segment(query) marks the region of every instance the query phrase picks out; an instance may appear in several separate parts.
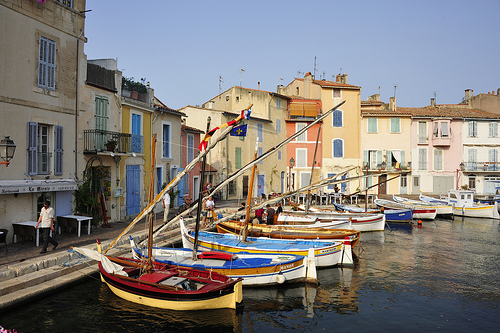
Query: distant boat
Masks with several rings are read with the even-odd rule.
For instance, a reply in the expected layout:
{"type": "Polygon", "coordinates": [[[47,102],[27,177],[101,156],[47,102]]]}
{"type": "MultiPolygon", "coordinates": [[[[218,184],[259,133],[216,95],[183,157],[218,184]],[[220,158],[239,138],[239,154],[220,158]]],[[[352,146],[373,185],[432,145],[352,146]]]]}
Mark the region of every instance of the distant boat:
{"type": "MultiPolygon", "coordinates": [[[[387,210],[375,209],[368,209],[367,213],[384,213],[386,221],[391,222],[411,222],[413,217],[413,213],[412,209],[406,208],[400,209],[391,209],[387,210]]],[[[345,205],[336,203],[332,203],[338,211],[344,211],[354,213],[362,213],[366,210],[363,208],[355,206],[345,205]]]]}
{"type": "MultiPolygon", "coordinates": [[[[316,267],[329,267],[339,265],[352,265],[353,261],[351,245],[340,241],[333,241],[297,240],[284,240],[272,239],[261,237],[248,237],[245,242],[238,235],[228,234],[222,234],[214,232],[200,231],[198,234],[198,248],[202,251],[221,251],[238,254],[243,252],[257,254],[290,254],[306,256],[309,254],[309,249],[313,249],[316,262],[316,267]]],[[[191,231],[186,228],[182,219],[179,222],[181,229],[181,234],[183,247],[193,249],[195,238],[195,231],[191,231]]]]}
{"type": "Polygon", "coordinates": [[[374,202],[378,207],[384,207],[384,210],[389,210],[393,209],[398,210],[403,209],[407,209],[409,208],[413,210],[413,219],[427,219],[431,220],[436,217],[437,211],[435,207],[427,207],[415,205],[406,204],[384,199],[375,199],[374,202]]]}
{"type": "MultiPolygon", "coordinates": [[[[197,253],[197,260],[193,259],[193,250],[186,248],[177,248],[153,247],[152,254],[156,261],[181,267],[201,269],[215,272],[226,275],[234,279],[242,278],[243,286],[264,286],[304,282],[314,284],[318,283],[317,278],[314,255],[313,251],[306,257],[300,255],[272,254],[260,254],[240,253],[236,254],[216,251],[197,253]]],[[[142,259],[147,258],[148,249],[145,247],[138,248],[135,244],[131,236],[130,240],[133,256],[138,259],[142,259]]]]}
{"type": "Polygon", "coordinates": [[[445,218],[452,218],[453,216],[453,209],[452,205],[447,204],[443,203],[438,203],[436,202],[432,203],[421,200],[414,200],[394,195],[393,196],[394,201],[405,204],[408,204],[418,206],[432,207],[436,208],[436,216],[442,217],[445,218]]]}
{"type": "Polygon", "coordinates": [[[447,200],[448,203],[453,205],[454,209],[453,208],[454,215],[458,216],[491,218],[500,219],[500,216],[498,210],[495,205],[481,205],[474,202],[474,191],[466,190],[449,190],[447,198],[440,198],[447,200]]]}
{"type": "MultiPolygon", "coordinates": [[[[301,210],[303,215],[317,218],[319,222],[324,223],[331,221],[342,221],[351,223],[352,229],[363,232],[366,231],[383,231],[385,228],[385,215],[380,213],[341,213],[334,210],[326,209],[321,209],[314,207],[309,207],[309,211],[306,215],[304,205],[296,205],[297,209],[301,210]]],[[[317,222],[314,226],[319,226],[317,222]]]]}

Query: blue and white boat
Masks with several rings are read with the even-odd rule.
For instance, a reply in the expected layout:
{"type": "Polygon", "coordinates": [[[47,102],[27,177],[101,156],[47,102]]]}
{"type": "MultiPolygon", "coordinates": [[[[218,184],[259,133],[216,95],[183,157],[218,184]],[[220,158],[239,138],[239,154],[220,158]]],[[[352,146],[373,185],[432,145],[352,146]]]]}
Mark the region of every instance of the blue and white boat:
{"type": "MultiPolygon", "coordinates": [[[[242,253],[265,254],[290,254],[304,256],[308,256],[310,248],[314,251],[315,263],[317,268],[341,265],[353,265],[353,259],[351,246],[349,241],[332,241],[310,240],[289,240],[273,239],[262,237],[247,237],[245,242],[238,235],[230,234],[222,234],[214,232],[200,231],[198,234],[198,249],[202,251],[221,251],[236,254],[242,253]]],[[[181,218],[180,223],[183,247],[193,249],[195,240],[195,231],[188,230],[181,218]]]]}
{"type": "MultiPolygon", "coordinates": [[[[387,222],[411,222],[413,217],[413,211],[410,209],[404,208],[400,209],[383,210],[384,215],[387,222]]],[[[346,205],[335,203],[333,203],[335,207],[338,211],[352,212],[357,213],[364,213],[365,211],[363,208],[355,206],[346,205]]],[[[370,213],[380,213],[383,212],[379,209],[369,209],[365,212],[370,213]]]]}
{"type": "MultiPolygon", "coordinates": [[[[241,253],[235,254],[224,252],[215,251],[198,253],[196,259],[193,258],[193,249],[183,248],[153,247],[152,252],[152,256],[156,261],[180,267],[213,271],[222,274],[235,278],[243,278],[243,286],[265,286],[304,282],[312,284],[318,284],[314,254],[312,249],[308,256],[278,254],[259,254],[241,253]]],[[[132,237],[130,237],[130,244],[132,249],[132,253],[135,259],[146,259],[148,255],[148,247],[137,247],[132,237]]]]}

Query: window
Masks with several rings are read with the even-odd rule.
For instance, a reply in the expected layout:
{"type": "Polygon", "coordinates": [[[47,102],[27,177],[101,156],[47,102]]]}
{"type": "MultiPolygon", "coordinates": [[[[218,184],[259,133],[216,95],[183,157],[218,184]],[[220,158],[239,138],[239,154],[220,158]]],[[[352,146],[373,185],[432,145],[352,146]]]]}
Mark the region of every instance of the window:
{"type": "Polygon", "coordinates": [[[334,139],[333,142],[333,157],[340,158],[344,157],[343,153],[344,143],[342,139],[334,139]]]}
{"type": "Polygon", "coordinates": [[[420,177],[418,176],[414,176],[413,179],[413,184],[415,187],[419,187],[420,185],[419,186],[419,181],[420,177]]]}
{"type": "Polygon", "coordinates": [[[95,101],[95,116],[94,114],[95,122],[95,129],[97,130],[96,141],[95,143],[96,149],[105,150],[105,145],[108,140],[106,131],[108,130],[108,99],[104,97],[96,96],[95,101]]]}
{"type": "Polygon", "coordinates": [[[280,151],[278,151],[278,160],[281,160],[282,159],[281,155],[282,157],[282,152],[280,151]]]}
{"type": "Polygon", "coordinates": [[[390,132],[393,133],[401,133],[400,118],[391,118],[390,121],[390,132]]]}
{"type": "Polygon", "coordinates": [[[242,164],[241,156],[242,148],[240,147],[236,147],[235,150],[235,169],[237,170],[241,169],[241,162],[242,164]]]}
{"type": "Polygon", "coordinates": [[[427,123],[422,121],[419,121],[418,124],[418,143],[427,143],[428,140],[427,135],[427,123]]]}
{"type": "Polygon", "coordinates": [[[261,124],[257,124],[257,141],[259,142],[263,142],[263,125],[261,124]]]}
{"type": "Polygon", "coordinates": [[[377,118],[367,118],[368,124],[368,133],[376,133],[378,132],[377,123],[377,118]]]}
{"type": "Polygon", "coordinates": [[[47,175],[51,173],[52,148],[54,152],[54,175],[62,175],[63,167],[63,126],[51,126],[34,122],[28,122],[28,144],[27,169],[29,175],[47,175]],[[50,143],[53,138],[54,142],[53,149],[50,143]],[[51,131],[54,130],[54,136],[51,136],[51,131]]]}
{"type": "Polygon", "coordinates": [[[187,137],[187,163],[190,163],[194,158],[194,135],[190,134],[188,134],[187,137]]]}
{"type": "Polygon", "coordinates": [[[468,189],[472,190],[476,189],[476,176],[474,175],[469,175],[468,180],[468,189]]]}
{"type": "Polygon", "coordinates": [[[296,167],[307,167],[307,149],[298,148],[297,150],[296,148],[296,156],[297,160],[296,163],[296,167]]]}
{"type": "Polygon", "coordinates": [[[163,140],[162,144],[163,148],[162,152],[164,158],[168,158],[171,157],[171,151],[170,147],[171,141],[170,137],[171,133],[171,129],[170,124],[163,124],[163,135],[162,140],[163,140]]]}
{"type": "MultiPolygon", "coordinates": [[[[260,157],[263,153],[263,149],[264,148],[260,147],[258,149],[258,157],[260,157]]],[[[263,164],[263,160],[262,159],[259,163],[259,164],[263,164]]]]}
{"type": "Polygon", "coordinates": [[[382,151],[380,150],[365,150],[364,153],[363,161],[364,161],[363,165],[363,169],[369,168],[370,169],[379,169],[381,165],[382,161],[382,151]]]}
{"type": "Polygon", "coordinates": [[[489,159],[488,157],[489,165],[488,170],[491,171],[497,171],[498,169],[498,164],[497,166],[498,160],[498,151],[495,149],[489,149],[488,153],[489,159]]]}
{"type": "Polygon", "coordinates": [[[281,99],[276,99],[276,109],[281,110],[281,99]]]}
{"type": "Polygon", "coordinates": [[[418,153],[418,169],[421,170],[427,170],[427,149],[425,148],[419,148],[418,153]]]}
{"type": "Polygon", "coordinates": [[[73,8],[73,0],[56,0],[59,2],[64,5],[68,7],[73,8]]]}
{"type": "MultiPolygon", "coordinates": [[[[296,141],[304,142],[307,141],[307,131],[306,131],[300,135],[296,138],[296,141]]],[[[296,133],[300,131],[301,130],[306,127],[306,124],[304,123],[296,123],[296,133]]]]}
{"type": "Polygon", "coordinates": [[[448,122],[441,122],[441,137],[449,137],[448,124],[448,122]]]}
{"type": "Polygon", "coordinates": [[[439,123],[437,122],[435,122],[434,125],[433,132],[433,136],[437,138],[439,134],[438,131],[439,127],[439,123]]]}
{"type": "Polygon", "coordinates": [[[332,90],[332,98],[341,98],[341,89],[335,88],[333,89],[332,90]]]}
{"type": "Polygon", "coordinates": [[[468,124],[468,136],[471,137],[477,137],[477,121],[470,121],[468,124]]]}
{"type": "Polygon", "coordinates": [[[498,137],[498,123],[494,122],[490,122],[489,125],[489,137],[498,137]]]}
{"type": "Polygon", "coordinates": [[[276,119],[276,133],[281,133],[281,121],[280,119],[276,119]]]}
{"type": "Polygon", "coordinates": [[[441,149],[435,149],[434,152],[434,170],[442,170],[443,168],[443,150],[441,149]]]}
{"type": "Polygon", "coordinates": [[[335,110],[333,113],[333,118],[332,116],[333,122],[332,127],[343,127],[343,111],[341,110],[335,110]]]}
{"type": "Polygon", "coordinates": [[[408,186],[408,182],[407,175],[401,175],[400,180],[400,187],[402,188],[406,188],[408,186]]]}
{"type": "MultiPolygon", "coordinates": [[[[334,190],[335,186],[334,184],[328,184],[327,187],[327,189],[332,190],[334,190]]],[[[336,175],[336,173],[327,173],[327,178],[328,178],[332,177],[336,175]]]]}
{"type": "Polygon", "coordinates": [[[50,90],[55,90],[56,53],[56,42],[40,36],[39,39],[39,51],[38,74],[38,87],[50,90]]]}
{"type": "Polygon", "coordinates": [[[477,150],[475,149],[469,149],[468,152],[468,161],[467,170],[470,171],[476,171],[477,169],[477,150]]]}

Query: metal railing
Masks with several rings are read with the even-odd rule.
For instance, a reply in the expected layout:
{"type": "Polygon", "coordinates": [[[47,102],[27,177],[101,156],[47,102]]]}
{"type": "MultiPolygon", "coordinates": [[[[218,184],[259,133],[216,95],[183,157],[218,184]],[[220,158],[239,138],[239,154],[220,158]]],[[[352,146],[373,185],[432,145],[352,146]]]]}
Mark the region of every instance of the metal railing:
{"type": "Polygon", "coordinates": [[[500,162],[464,162],[464,170],[462,171],[471,172],[481,172],[496,171],[500,171],[500,162]]]}
{"type": "Polygon", "coordinates": [[[117,132],[113,132],[104,130],[84,130],[84,153],[112,152],[121,153],[144,153],[144,137],[140,135],[136,135],[117,132]]]}

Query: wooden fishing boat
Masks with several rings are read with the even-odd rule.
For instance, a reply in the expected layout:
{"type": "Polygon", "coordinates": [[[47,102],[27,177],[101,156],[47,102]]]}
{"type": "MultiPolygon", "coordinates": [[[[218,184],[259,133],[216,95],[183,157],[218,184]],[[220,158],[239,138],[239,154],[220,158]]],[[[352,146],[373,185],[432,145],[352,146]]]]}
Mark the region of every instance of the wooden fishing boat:
{"type": "MultiPolygon", "coordinates": [[[[97,260],[102,280],[115,295],[126,300],[143,305],[173,310],[199,310],[228,308],[235,309],[242,301],[242,279],[234,279],[218,273],[205,270],[183,268],[153,261],[151,267],[144,273],[140,272],[146,268],[143,261],[129,258],[108,256],[96,251],[85,248],[72,247],[74,250],[90,258],[97,260]]],[[[100,243],[98,247],[100,252],[100,243]]]]}
{"type": "MultiPolygon", "coordinates": [[[[376,213],[383,213],[387,222],[411,222],[413,217],[413,213],[412,209],[393,209],[389,210],[373,209],[369,209],[365,212],[375,214],[376,213]]],[[[359,207],[355,206],[346,205],[335,203],[333,204],[337,211],[343,212],[358,213],[364,213],[365,211],[364,208],[359,207]]]]}
{"type": "MultiPolygon", "coordinates": [[[[241,253],[235,254],[217,251],[205,252],[198,253],[196,261],[193,258],[193,250],[186,248],[176,248],[154,247],[152,253],[156,261],[172,265],[183,268],[191,268],[202,269],[215,272],[226,275],[234,279],[242,279],[243,286],[265,286],[304,282],[312,284],[318,284],[315,264],[314,253],[312,252],[306,257],[300,255],[272,254],[259,254],[241,253]]],[[[135,244],[132,237],[130,237],[131,246],[134,257],[138,259],[147,258],[147,249],[143,247],[139,248],[135,244]]]]}
{"type": "Polygon", "coordinates": [[[325,218],[320,218],[316,216],[309,215],[299,211],[285,211],[279,214],[277,220],[277,225],[283,225],[292,226],[298,228],[312,228],[335,229],[344,229],[353,230],[351,222],[349,219],[342,219],[336,220],[325,218]]]}
{"type": "MultiPolygon", "coordinates": [[[[294,226],[282,225],[250,224],[247,228],[248,235],[254,237],[265,237],[277,239],[300,239],[325,240],[337,240],[342,241],[348,239],[352,246],[355,246],[359,240],[360,232],[355,230],[341,229],[308,228],[295,228],[294,226]]],[[[226,221],[215,224],[219,233],[229,233],[238,235],[242,233],[244,228],[244,223],[237,221],[226,221]]]]}
{"type": "Polygon", "coordinates": [[[197,233],[186,228],[181,218],[180,223],[183,247],[192,249],[194,247],[196,234],[198,241],[198,246],[201,251],[221,251],[238,254],[244,252],[258,254],[290,254],[308,256],[309,249],[313,249],[316,263],[316,267],[327,267],[339,265],[353,265],[352,249],[349,242],[335,241],[323,241],[319,242],[314,240],[286,240],[272,239],[261,237],[249,237],[244,241],[237,235],[203,231],[197,233]]]}
{"type": "Polygon", "coordinates": [[[375,199],[374,202],[378,207],[382,207],[386,210],[396,209],[396,210],[412,208],[413,212],[413,219],[417,219],[421,220],[422,219],[431,220],[435,219],[438,210],[434,207],[430,207],[415,205],[406,204],[384,199],[375,199]]]}
{"type": "MultiPolygon", "coordinates": [[[[372,231],[381,231],[385,229],[385,215],[380,213],[343,213],[328,209],[320,209],[316,207],[309,207],[309,210],[306,214],[304,205],[295,205],[300,211],[294,212],[297,214],[301,213],[306,216],[318,218],[318,222],[308,226],[313,227],[321,227],[321,224],[336,221],[342,221],[346,223],[350,223],[351,227],[347,229],[352,229],[363,232],[372,231]]],[[[334,228],[340,228],[339,226],[334,228]]]]}
{"type": "Polygon", "coordinates": [[[442,204],[426,202],[421,200],[414,200],[394,195],[393,196],[393,200],[397,202],[405,204],[414,205],[418,207],[422,206],[427,207],[432,207],[436,208],[436,216],[438,216],[444,218],[452,218],[453,216],[453,209],[452,205],[446,204],[442,204]]]}

